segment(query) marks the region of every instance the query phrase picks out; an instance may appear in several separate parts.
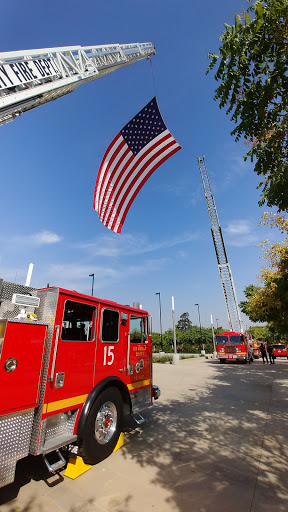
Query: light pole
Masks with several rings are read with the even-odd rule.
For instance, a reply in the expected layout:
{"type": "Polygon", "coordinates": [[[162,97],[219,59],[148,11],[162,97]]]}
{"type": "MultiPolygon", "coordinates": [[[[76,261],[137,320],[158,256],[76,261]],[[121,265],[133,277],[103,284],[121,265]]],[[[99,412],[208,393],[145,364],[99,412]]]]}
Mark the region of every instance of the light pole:
{"type": "Polygon", "coordinates": [[[160,344],[161,352],[163,348],[162,339],[162,327],[161,310],[161,305],[160,292],[156,292],[155,294],[159,296],[159,304],[160,320],[160,344]]]}
{"type": "Polygon", "coordinates": [[[92,277],[92,295],[93,297],[94,287],[94,273],[93,273],[88,276],[91,277],[92,277]]]}
{"type": "Polygon", "coordinates": [[[177,352],[176,334],[175,325],[175,309],[174,300],[174,296],[172,296],[172,311],[173,329],[174,347],[174,354],[178,353],[177,352]]]}
{"type": "Polygon", "coordinates": [[[217,332],[218,334],[218,320],[220,320],[216,318],[216,322],[217,332]]]}
{"type": "Polygon", "coordinates": [[[197,305],[198,309],[199,322],[200,332],[200,342],[202,345],[202,349],[204,352],[204,344],[202,342],[201,326],[200,313],[199,304],[195,304],[196,307],[197,305]]]}

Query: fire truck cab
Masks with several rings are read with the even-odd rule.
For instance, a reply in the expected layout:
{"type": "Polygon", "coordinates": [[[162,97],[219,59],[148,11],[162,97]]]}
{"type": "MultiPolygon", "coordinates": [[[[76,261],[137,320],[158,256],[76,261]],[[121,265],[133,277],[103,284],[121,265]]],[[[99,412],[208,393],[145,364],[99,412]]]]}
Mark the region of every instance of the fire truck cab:
{"type": "Polygon", "coordinates": [[[242,333],[230,332],[232,331],[220,333],[215,335],[217,357],[221,363],[225,363],[227,361],[240,361],[245,363],[253,361],[253,353],[252,348],[249,343],[247,336],[242,333]]]}
{"type": "Polygon", "coordinates": [[[66,463],[59,449],[69,446],[80,455],[87,464],[94,464],[109,456],[117,443],[125,415],[132,415],[139,423],[144,421],[139,412],[160,396],[160,389],[152,384],[152,354],[148,312],[136,307],[127,306],[55,287],[50,287],[38,290],[10,283],[0,280],[0,425],[0,487],[14,481],[16,462],[29,454],[43,456],[49,470],[54,472],[66,463]],[[60,460],[53,464],[48,463],[47,454],[56,450],[60,460]]]}

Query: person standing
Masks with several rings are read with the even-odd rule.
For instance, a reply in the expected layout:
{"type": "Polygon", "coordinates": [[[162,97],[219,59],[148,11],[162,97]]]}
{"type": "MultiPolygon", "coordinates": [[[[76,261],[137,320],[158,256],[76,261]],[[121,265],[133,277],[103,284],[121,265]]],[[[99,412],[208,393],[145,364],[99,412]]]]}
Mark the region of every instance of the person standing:
{"type": "Polygon", "coordinates": [[[268,346],[268,352],[269,356],[270,364],[274,364],[275,363],[275,359],[273,353],[273,347],[270,343],[268,346]]]}
{"type": "Polygon", "coordinates": [[[266,347],[263,342],[261,342],[260,347],[261,354],[262,356],[263,364],[265,364],[265,358],[268,365],[268,359],[267,354],[266,347]]]}

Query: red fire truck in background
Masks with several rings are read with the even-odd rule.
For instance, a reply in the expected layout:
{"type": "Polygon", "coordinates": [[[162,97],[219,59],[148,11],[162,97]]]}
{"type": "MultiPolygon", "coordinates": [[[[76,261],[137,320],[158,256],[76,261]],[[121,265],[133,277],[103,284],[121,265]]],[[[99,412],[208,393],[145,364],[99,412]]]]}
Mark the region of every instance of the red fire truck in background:
{"type": "Polygon", "coordinates": [[[260,345],[261,343],[262,342],[255,340],[252,341],[253,345],[253,348],[254,358],[257,359],[261,357],[260,345]]]}
{"type": "Polygon", "coordinates": [[[261,357],[260,344],[262,342],[258,342],[252,338],[252,334],[250,333],[246,333],[247,338],[248,338],[251,349],[252,349],[254,358],[257,359],[261,357]]]}
{"type": "Polygon", "coordinates": [[[240,361],[244,363],[251,362],[253,361],[253,352],[246,334],[229,331],[230,332],[217,333],[215,337],[217,357],[221,363],[225,363],[227,361],[240,361]]]}
{"type": "Polygon", "coordinates": [[[148,313],[142,310],[138,304],[131,307],[55,287],[49,287],[38,290],[0,280],[0,487],[13,482],[17,461],[28,455],[42,455],[49,470],[54,472],[66,463],[60,448],[69,446],[89,464],[95,464],[110,455],[118,440],[123,419],[127,415],[131,415],[139,423],[144,421],[139,412],[160,396],[160,389],[152,384],[152,355],[148,313]],[[48,461],[47,454],[56,450],[60,460],[52,463],[48,461]]]}

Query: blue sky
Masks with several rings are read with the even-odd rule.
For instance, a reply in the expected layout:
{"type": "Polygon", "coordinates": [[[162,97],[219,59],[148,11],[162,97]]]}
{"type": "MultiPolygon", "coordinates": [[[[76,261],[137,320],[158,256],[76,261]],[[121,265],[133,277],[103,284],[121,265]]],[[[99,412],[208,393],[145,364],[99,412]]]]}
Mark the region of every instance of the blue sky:
{"type": "MultiPolygon", "coordinates": [[[[257,282],[256,277],[260,270],[260,240],[277,235],[257,226],[264,210],[258,207],[259,193],[256,189],[258,178],[252,171],[251,164],[243,162],[244,144],[236,144],[230,134],[234,126],[213,99],[216,83],[212,74],[204,76],[208,63],[207,52],[216,51],[224,22],[233,23],[234,12],[240,13],[246,2],[238,0],[209,0],[205,2],[160,0],[132,1],[50,0],[49,4],[33,0],[15,0],[2,5],[1,51],[7,51],[73,45],[89,45],[115,43],[152,42],[158,52],[152,59],[153,78],[148,61],[142,61],[117,71],[108,76],[79,87],[74,93],[25,114],[13,122],[1,127],[1,183],[0,278],[24,284],[30,261],[35,264],[31,285],[40,288],[48,283],[89,294],[91,290],[91,273],[95,274],[94,295],[127,304],[138,301],[152,314],[154,330],[159,330],[159,306],[157,292],[161,293],[163,331],[172,326],[171,296],[175,296],[175,316],[177,321],[182,313],[188,311],[193,324],[198,324],[198,313],[195,304],[199,302],[202,326],[209,326],[211,313],[220,326],[228,327],[227,314],[210,229],[210,224],[196,156],[204,154],[238,298],[243,301],[243,290],[248,284],[257,282]],[[94,188],[97,171],[106,147],[118,132],[156,93],[163,118],[182,149],[161,166],[146,183],[129,211],[121,235],[110,232],[100,222],[92,206],[94,188]]],[[[244,327],[250,325],[249,319],[244,318],[244,327]]]]}

